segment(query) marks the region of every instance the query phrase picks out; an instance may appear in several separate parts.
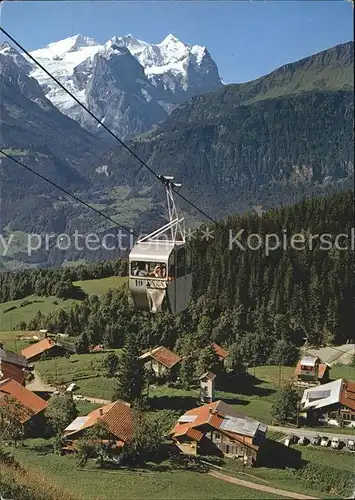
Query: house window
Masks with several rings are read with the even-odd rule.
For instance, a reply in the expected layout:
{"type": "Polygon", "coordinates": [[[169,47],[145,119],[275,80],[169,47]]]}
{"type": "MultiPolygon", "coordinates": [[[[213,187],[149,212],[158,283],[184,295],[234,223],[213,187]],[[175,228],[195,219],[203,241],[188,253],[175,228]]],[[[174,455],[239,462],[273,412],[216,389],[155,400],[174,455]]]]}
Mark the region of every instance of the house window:
{"type": "Polygon", "coordinates": [[[347,413],[344,413],[343,415],[343,419],[346,420],[351,420],[351,415],[347,413]]]}
{"type": "Polygon", "coordinates": [[[216,432],[215,431],[214,436],[215,441],[222,441],[222,437],[220,433],[218,432],[216,432]]]}
{"type": "Polygon", "coordinates": [[[229,454],[230,450],[230,446],[228,445],[226,445],[226,454],[229,454]]]}

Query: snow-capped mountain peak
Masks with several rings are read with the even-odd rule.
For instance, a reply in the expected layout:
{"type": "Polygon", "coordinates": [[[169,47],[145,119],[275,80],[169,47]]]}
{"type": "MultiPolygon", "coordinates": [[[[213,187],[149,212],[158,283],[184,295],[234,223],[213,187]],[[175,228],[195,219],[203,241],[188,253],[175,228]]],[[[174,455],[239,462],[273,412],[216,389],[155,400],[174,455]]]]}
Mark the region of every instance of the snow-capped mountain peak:
{"type": "Polygon", "coordinates": [[[70,50],[72,51],[80,49],[84,47],[88,47],[97,46],[98,44],[96,40],[92,38],[79,34],[74,37],[75,41],[71,49],[70,50]]]}
{"type": "Polygon", "coordinates": [[[117,42],[121,44],[133,50],[131,51],[138,50],[141,48],[143,48],[147,45],[149,45],[147,42],[140,40],[134,37],[130,34],[128,34],[124,36],[115,36],[110,39],[117,42]]]}
{"type": "Polygon", "coordinates": [[[0,45],[0,54],[5,54],[10,55],[10,53],[12,49],[10,45],[6,42],[5,42],[0,45]]]}
{"type": "Polygon", "coordinates": [[[30,53],[36,57],[45,57],[62,56],[69,52],[77,51],[84,48],[93,47],[98,46],[98,43],[93,39],[80,34],[70,37],[64,39],[59,41],[50,43],[45,47],[34,51],[30,53]]]}
{"type": "Polygon", "coordinates": [[[9,43],[5,42],[1,44],[0,45],[0,55],[8,57],[13,60],[13,61],[20,69],[26,71],[24,72],[29,73],[31,69],[31,64],[15,49],[9,44],[9,43]]]}
{"type": "Polygon", "coordinates": [[[208,54],[207,48],[204,46],[200,46],[196,45],[191,48],[191,54],[196,57],[196,61],[199,65],[201,63],[203,58],[208,54]]]}
{"type": "MultiPolygon", "coordinates": [[[[116,90],[127,95],[132,91],[130,98],[120,98],[118,116],[124,113],[124,105],[131,109],[138,109],[136,101],[141,99],[145,104],[149,101],[151,111],[153,104],[164,109],[163,113],[192,96],[215,90],[222,85],[216,65],[205,47],[183,43],[174,34],[169,34],[159,43],[149,43],[134,37],[131,33],[121,36],[114,36],[103,45],[90,38],[80,34],[52,43],[43,48],[36,50],[30,53],[80,100],[104,118],[105,112],[102,103],[112,98],[116,90]],[[102,87],[95,92],[94,85],[102,87]],[[131,98],[135,102],[129,104],[131,98]]],[[[81,107],[59,87],[39,68],[31,63],[32,67],[31,76],[37,80],[45,91],[48,99],[64,113],[90,128],[83,116],[81,107]]],[[[138,129],[136,125],[132,125],[132,131],[125,117],[125,126],[130,134],[138,129]]],[[[107,116],[107,125],[119,126],[119,119],[115,118],[113,123],[109,124],[110,116],[107,116]]],[[[139,131],[143,131],[146,119],[139,119],[139,131]]],[[[156,117],[161,114],[155,110],[156,117]]]]}
{"type": "Polygon", "coordinates": [[[132,55],[128,48],[120,43],[118,39],[110,39],[97,53],[100,55],[104,56],[106,58],[111,57],[114,55],[132,55]]]}
{"type": "Polygon", "coordinates": [[[176,36],[170,33],[170,34],[165,37],[159,45],[166,45],[176,43],[182,43],[176,36]]]}

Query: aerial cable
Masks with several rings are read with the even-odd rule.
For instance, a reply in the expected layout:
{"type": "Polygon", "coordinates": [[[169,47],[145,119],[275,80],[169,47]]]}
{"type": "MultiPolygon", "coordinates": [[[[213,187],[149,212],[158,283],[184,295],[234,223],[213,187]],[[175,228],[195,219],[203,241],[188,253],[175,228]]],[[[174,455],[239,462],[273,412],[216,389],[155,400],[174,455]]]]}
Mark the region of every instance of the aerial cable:
{"type": "Polygon", "coordinates": [[[100,125],[113,137],[144,166],[159,180],[161,180],[159,175],[152,169],[127,145],[113,132],[93,113],[71,92],[54,76],[40,63],[19,43],[2,27],[0,27],[0,30],[22,51],[37,65],[71,97],[100,125]]]}
{"type": "Polygon", "coordinates": [[[197,210],[212,222],[216,223],[216,221],[205,212],[201,209],[198,208],[194,203],[190,201],[184,196],[180,193],[173,187],[172,190],[173,188],[174,193],[176,193],[181,198],[188,203],[194,208],[197,210]]]}
{"type": "Polygon", "coordinates": [[[1,154],[10,159],[19,165],[37,176],[57,189],[61,191],[71,198],[87,207],[103,217],[112,223],[116,226],[124,230],[124,231],[131,232],[134,236],[139,237],[139,236],[128,228],[120,224],[113,219],[75,195],[71,193],[57,184],[41,174],[37,172],[28,166],[19,161],[11,155],[4,150],[0,150],[1,154]]]}
{"type": "MultiPolygon", "coordinates": [[[[27,108],[24,107],[17,102],[9,96],[2,93],[0,98],[3,98],[14,104],[16,106],[24,111],[28,114],[31,115],[38,121],[49,127],[52,127],[53,123],[40,117],[35,113],[27,108]]],[[[67,140],[70,140],[76,144],[78,144],[78,141],[74,139],[71,135],[66,134],[60,130],[56,132],[57,136],[59,134],[67,140]]],[[[31,104],[36,104],[35,102],[29,99],[19,92],[12,89],[17,95],[25,100],[31,104]]],[[[127,168],[127,165],[121,162],[116,161],[117,165],[127,168]]],[[[23,120],[28,124],[30,125],[29,121],[23,120]]]]}
{"type": "MultiPolygon", "coordinates": [[[[7,36],[16,46],[54,81],[78,104],[103,128],[115,139],[143,166],[162,183],[164,184],[164,177],[158,174],[143,160],[109,128],[93,113],[71,92],[54,76],[35,58],[1,26],[0,27],[1,32],[7,36]]],[[[213,222],[217,222],[216,221],[179,192],[174,189],[174,192],[196,210],[213,222]]]]}

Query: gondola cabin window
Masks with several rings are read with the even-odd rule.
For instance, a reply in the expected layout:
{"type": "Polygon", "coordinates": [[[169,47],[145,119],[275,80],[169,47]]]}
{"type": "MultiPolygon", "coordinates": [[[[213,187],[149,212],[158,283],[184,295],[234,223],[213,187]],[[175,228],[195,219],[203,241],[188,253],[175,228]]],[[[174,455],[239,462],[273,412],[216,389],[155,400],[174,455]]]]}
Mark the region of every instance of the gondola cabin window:
{"type": "Polygon", "coordinates": [[[131,262],[130,275],[134,277],[152,277],[160,279],[166,279],[166,264],[161,262],[152,262],[136,261],[131,262]]]}

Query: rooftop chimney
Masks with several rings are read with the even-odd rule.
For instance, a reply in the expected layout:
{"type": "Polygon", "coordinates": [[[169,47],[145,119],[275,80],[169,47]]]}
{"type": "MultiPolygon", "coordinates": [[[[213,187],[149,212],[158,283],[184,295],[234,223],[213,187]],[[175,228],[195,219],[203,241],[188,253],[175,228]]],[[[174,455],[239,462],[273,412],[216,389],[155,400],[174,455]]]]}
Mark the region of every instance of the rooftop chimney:
{"type": "Polygon", "coordinates": [[[101,408],[99,408],[99,416],[103,416],[103,409],[101,408]]]}

